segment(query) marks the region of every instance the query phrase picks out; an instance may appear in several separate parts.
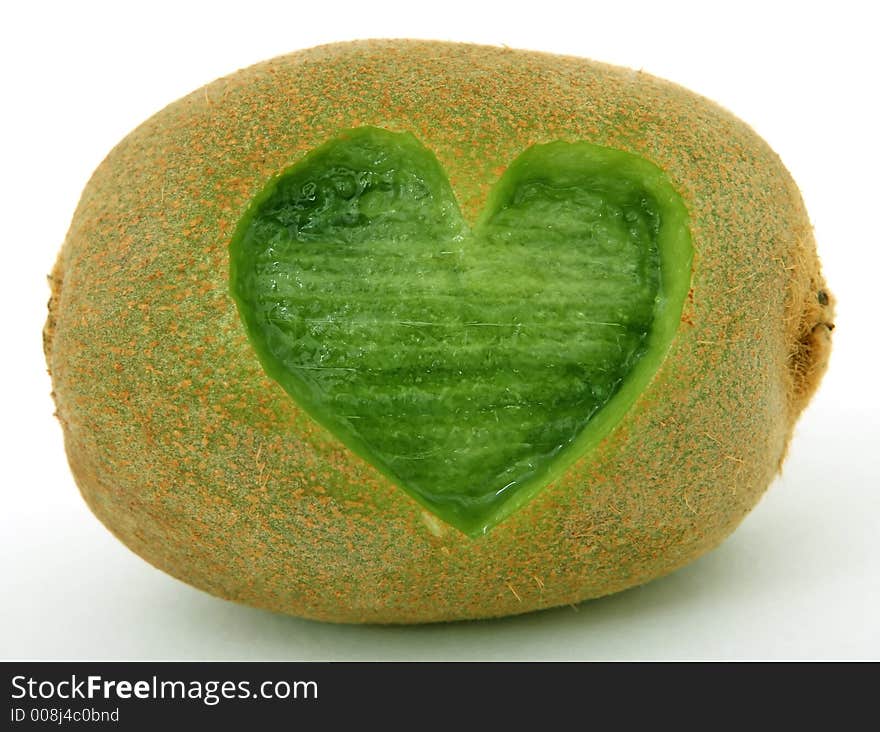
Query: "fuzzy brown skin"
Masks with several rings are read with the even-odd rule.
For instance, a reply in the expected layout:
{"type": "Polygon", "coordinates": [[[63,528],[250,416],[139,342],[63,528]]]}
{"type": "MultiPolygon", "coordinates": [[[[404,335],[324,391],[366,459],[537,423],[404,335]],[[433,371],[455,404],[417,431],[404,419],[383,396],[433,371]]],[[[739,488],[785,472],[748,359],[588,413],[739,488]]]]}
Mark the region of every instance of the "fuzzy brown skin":
{"type": "Polygon", "coordinates": [[[156,566],[197,587],[225,598],[300,616],[342,622],[413,623],[515,614],[609,594],[664,575],[718,545],[754,506],[780,467],[795,420],[815,389],[827,363],[833,304],[820,272],[811,228],[798,190],[778,158],[748,126],[704,98],[646,74],[580,59],[479,46],[413,41],[371,41],[325,46],[270,60],[214,82],[161,111],[124,139],[99,167],[85,190],[54,271],[45,346],[70,465],[92,511],[130,548],[156,566]],[[651,384],[609,437],[524,507],[480,539],[469,538],[431,515],[307,416],[261,369],[228,291],[228,247],[237,220],[268,179],[341,130],[362,124],[413,132],[443,163],[467,219],[473,221],[504,167],[530,145],[555,140],[583,140],[640,154],[664,169],[690,208],[695,254],[692,287],[675,341],[651,384]]]}

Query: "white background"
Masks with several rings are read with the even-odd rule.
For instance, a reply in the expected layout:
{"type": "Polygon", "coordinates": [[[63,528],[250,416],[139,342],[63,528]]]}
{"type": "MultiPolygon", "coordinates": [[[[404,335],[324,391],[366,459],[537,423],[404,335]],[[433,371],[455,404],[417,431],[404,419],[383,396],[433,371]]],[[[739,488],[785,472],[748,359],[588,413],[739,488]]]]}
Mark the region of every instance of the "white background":
{"type": "Polygon", "coordinates": [[[288,2],[273,4],[241,0],[235,3],[6,3],[3,10],[0,198],[3,236],[2,476],[0,480],[0,657],[46,659],[679,659],[880,658],[880,400],[878,396],[878,278],[880,274],[877,44],[870,2],[778,3],[542,2],[288,2]],[[801,187],[817,236],[827,277],[840,302],[832,368],[819,394],[799,424],[784,473],[733,537],[711,554],[666,579],[598,602],[500,621],[404,628],[335,626],[284,617],[217,600],[156,571],[121,545],[90,514],[69,477],[39,340],[48,294],[46,278],[89,173],[120,138],[161,107],[212,79],[272,56],[325,42],[368,37],[414,37],[480,42],[578,55],[637,68],[670,79],[716,100],[752,125],[776,149],[801,187]]]}

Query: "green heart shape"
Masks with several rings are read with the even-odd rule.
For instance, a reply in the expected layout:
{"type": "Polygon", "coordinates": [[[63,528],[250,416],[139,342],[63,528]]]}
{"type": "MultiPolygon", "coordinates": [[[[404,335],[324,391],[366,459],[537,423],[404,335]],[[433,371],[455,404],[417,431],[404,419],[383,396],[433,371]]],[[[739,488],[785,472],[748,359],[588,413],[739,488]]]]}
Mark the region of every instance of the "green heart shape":
{"type": "Polygon", "coordinates": [[[439,517],[472,536],[483,533],[521,506],[610,432],[655,374],[676,331],[690,283],[691,246],[686,207],[662,170],[639,156],[582,142],[554,142],[530,147],[513,162],[493,188],[481,218],[471,230],[464,221],[447,178],[435,156],[409,134],[363,126],[325,143],[268,183],[244,215],[230,246],[231,290],[262,366],[310,415],[439,517]]]}

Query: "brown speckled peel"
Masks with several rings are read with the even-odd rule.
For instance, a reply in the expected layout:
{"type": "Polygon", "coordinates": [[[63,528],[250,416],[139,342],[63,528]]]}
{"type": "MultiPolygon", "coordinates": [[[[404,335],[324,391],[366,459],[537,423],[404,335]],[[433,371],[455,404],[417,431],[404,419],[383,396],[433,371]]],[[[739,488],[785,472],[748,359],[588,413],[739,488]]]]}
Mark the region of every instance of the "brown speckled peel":
{"type": "Polygon", "coordinates": [[[220,79],[162,110],[123,140],[96,171],[82,197],[54,272],[45,347],[71,468],[90,508],[128,546],[156,566],[197,587],[228,599],[312,618],[348,622],[422,622],[514,614],[604,595],[665,575],[719,544],[752,508],[778,470],[795,422],[826,369],[834,304],[821,276],[811,229],[798,190],[774,152],[743,123],[705,98],[645,74],[579,59],[480,46],[416,41],[368,41],[320,47],[274,59],[220,79]],[[630,412],[598,448],[487,535],[474,540],[443,524],[310,419],[259,366],[228,290],[228,240],[250,200],[270,178],[340,130],[364,125],[410,131],[439,158],[471,223],[506,164],[530,145],[555,140],[584,140],[637,153],[664,169],[690,208],[695,257],[691,296],[666,361],[630,412]]]}

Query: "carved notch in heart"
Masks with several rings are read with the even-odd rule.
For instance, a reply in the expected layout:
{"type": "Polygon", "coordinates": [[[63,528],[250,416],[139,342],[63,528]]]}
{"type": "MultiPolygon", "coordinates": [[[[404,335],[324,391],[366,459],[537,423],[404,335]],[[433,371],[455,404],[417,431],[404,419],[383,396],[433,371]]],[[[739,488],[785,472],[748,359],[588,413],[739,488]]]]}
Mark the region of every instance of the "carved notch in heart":
{"type": "Polygon", "coordinates": [[[232,293],[263,368],[316,420],[437,516],[473,536],[486,531],[535,495],[612,429],[655,374],[676,331],[690,282],[691,245],[685,205],[662,170],[639,156],[582,142],[551,142],[524,150],[494,186],[481,217],[471,229],[464,220],[439,161],[411,135],[366,127],[349,131],[318,148],[267,184],[243,217],[230,247],[232,293]]]}

